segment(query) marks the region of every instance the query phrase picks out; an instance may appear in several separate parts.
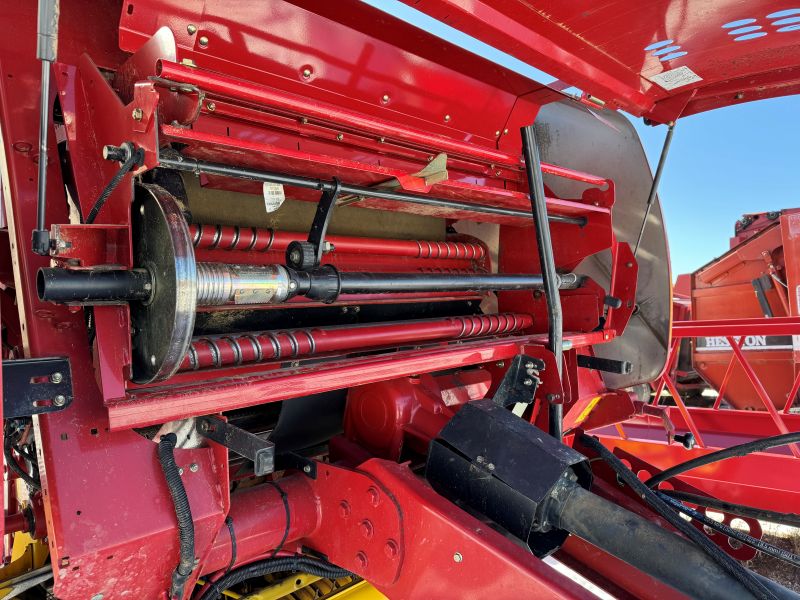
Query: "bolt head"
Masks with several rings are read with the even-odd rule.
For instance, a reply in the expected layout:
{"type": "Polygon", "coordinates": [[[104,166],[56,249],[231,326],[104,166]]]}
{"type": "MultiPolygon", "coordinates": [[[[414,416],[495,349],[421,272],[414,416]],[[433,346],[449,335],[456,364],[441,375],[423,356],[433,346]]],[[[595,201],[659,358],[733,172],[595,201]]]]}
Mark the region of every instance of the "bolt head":
{"type": "Polygon", "coordinates": [[[526,362],[525,364],[525,368],[528,369],[534,369],[535,367],[535,366],[533,362],[526,362]]]}
{"type": "Polygon", "coordinates": [[[312,469],[313,468],[309,465],[305,465],[303,468],[304,473],[309,474],[311,473],[312,469]]]}
{"type": "Polygon", "coordinates": [[[343,140],[343,136],[344,137],[342,133],[338,133],[340,134],[337,134],[336,139],[339,141],[343,140]]]}
{"type": "Polygon", "coordinates": [[[459,563],[460,563],[463,561],[463,557],[460,552],[455,552],[453,556],[453,558],[454,562],[459,563]]]}
{"type": "Polygon", "coordinates": [[[55,372],[50,375],[50,381],[55,384],[61,383],[63,380],[63,374],[60,372],[55,372]]]}
{"type": "Polygon", "coordinates": [[[156,356],[153,354],[151,354],[150,357],[150,362],[151,366],[155,366],[156,364],[156,356]]]}
{"type": "Polygon", "coordinates": [[[290,252],[290,258],[293,263],[299,263],[301,259],[301,252],[297,249],[295,249],[290,252]]]}
{"type": "Polygon", "coordinates": [[[339,513],[342,518],[346,518],[350,516],[351,512],[350,504],[346,500],[342,500],[339,505],[339,513]]]}
{"type": "Polygon", "coordinates": [[[307,79],[311,77],[312,74],[312,70],[309,68],[304,68],[302,72],[302,76],[307,79]]]}
{"type": "Polygon", "coordinates": [[[142,109],[137,107],[132,110],[132,118],[136,121],[141,121],[143,118],[143,111],[142,109]]]}
{"type": "Polygon", "coordinates": [[[206,103],[206,107],[209,112],[214,112],[216,108],[215,102],[211,101],[210,101],[206,103]]]}
{"type": "Polygon", "coordinates": [[[501,132],[500,130],[496,130],[495,132],[495,136],[498,137],[500,136],[501,132]]]}
{"type": "Polygon", "coordinates": [[[374,527],[371,521],[365,518],[359,525],[361,533],[365,538],[370,539],[374,532],[374,527]]]}
{"type": "Polygon", "coordinates": [[[66,398],[64,395],[58,394],[60,395],[56,395],[53,399],[53,404],[56,406],[64,406],[66,403],[66,398]]]}
{"type": "Polygon", "coordinates": [[[144,205],[140,205],[139,210],[140,215],[143,216],[145,215],[145,209],[144,205]]]}
{"type": "Polygon", "coordinates": [[[390,97],[388,94],[384,94],[381,99],[384,104],[388,103],[390,101],[390,97]]]}
{"type": "Polygon", "coordinates": [[[496,361],[496,366],[500,368],[503,368],[505,365],[504,361],[498,361],[497,363],[496,361]]]}
{"type": "Polygon", "coordinates": [[[179,467],[178,470],[179,475],[183,475],[184,473],[184,469],[181,467],[179,467]]]}
{"type": "Polygon", "coordinates": [[[396,558],[399,552],[399,547],[396,541],[392,539],[388,539],[384,547],[385,554],[390,558],[396,558]]]}
{"type": "Polygon", "coordinates": [[[187,33],[190,35],[194,35],[197,31],[197,27],[193,24],[189,24],[188,26],[187,24],[187,33]]]}
{"type": "Polygon", "coordinates": [[[204,48],[207,47],[209,42],[208,37],[204,36],[201,36],[198,41],[199,45],[204,48]]]}
{"type": "Polygon", "coordinates": [[[293,281],[291,281],[288,286],[290,290],[293,290],[297,288],[297,283],[293,281]]]}
{"type": "Polygon", "coordinates": [[[357,565],[360,569],[365,569],[368,564],[368,560],[367,555],[362,551],[360,551],[356,554],[355,561],[357,565]]]}
{"type": "Polygon", "coordinates": [[[198,472],[199,468],[199,465],[196,463],[191,463],[190,468],[189,466],[190,471],[194,473],[198,472]]]}
{"type": "Polygon", "coordinates": [[[523,382],[524,385],[528,387],[532,386],[533,384],[533,380],[529,378],[526,378],[523,382]]]}
{"type": "Polygon", "coordinates": [[[449,122],[451,120],[451,116],[448,114],[447,113],[444,117],[444,121],[447,122],[449,122]]]}

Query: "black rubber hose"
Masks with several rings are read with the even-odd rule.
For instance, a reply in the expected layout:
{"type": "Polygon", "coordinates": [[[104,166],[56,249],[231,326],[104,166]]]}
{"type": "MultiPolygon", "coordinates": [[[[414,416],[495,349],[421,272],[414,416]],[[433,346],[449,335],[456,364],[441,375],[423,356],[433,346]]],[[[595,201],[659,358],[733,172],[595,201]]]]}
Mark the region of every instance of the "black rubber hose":
{"type": "Polygon", "coordinates": [[[727,536],[777,559],[787,562],[796,567],[800,567],[800,556],[763,541],[731,527],[723,523],[710,518],[703,514],[660,492],[656,492],[665,502],[676,510],[692,518],[705,526],[713,529],[727,536]]]}
{"type": "Polygon", "coordinates": [[[246,565],[223,576],[208,587],[199,600],[217,600],[222,592],[249,579],[275,573],[292,571],[301,572],[327,579],[336,579],[353,575],[351,572],[326,562],[301,556],[290,556],[292,557],[271,558],[246,565]]]}
{"type": "Polygon", "coordinates": [[[177,436],[173,433],[169,433],[161,437],[158,447],[158,456],[173,502],[178,524],[179,534],[180,556],[179,564],[173,573],[170,594],[173,599],[182,598],[186,582],[194,568],[194,556],[195,552],[194,535],[194,524],[188,499],[174,455],[174,450],[177,443],[177,436]]]}
{"type": "Polygon", "coordinates": [[[653,488],[662,482],[679,474],[695,468],[730,458],[744,456],[748,454],[793,443],[800,442],[800,432],[794,432],[760,439],[734,446],[698,457],[673,466],[652,477],[645,482],[646,487],[653,488]]]}
{"type": "Polygon", "coordinates": [[[92,224],[108,199],[123,178],[140,160],[140,150],[133,150],[132,144],[126,159],[98,197],[90,211],[85,221],[86,224],[92,224]]]}
{"type": "Polygon", "coordinates": [[[600,456],[615,472],[623,482],[627,485],[655,511],[681,533],[701,548],[718,564],[757,598],[761,599],[776,600],[777,596],[749,571],[741,566],[737,561],[723,551],[703,533],[683,519],[664,502],[654,491],[649,488],[617,457],[596,439],[585,434],[581,434],[579,439],[582,444],[597,452],[600,456]]]}
{"type": "Polygon", "coordinates": [[[21,467],[13,455],[13,447],[16,441],[10,434],[10,429],[7,422],[4,431],[4,456],[8,467],[28,485],[33,489],[37,490],[41,490],[41,483],[39,477],[28,473],[21,467]]]}
{"type": "Polygon", "coordinates": [[[716,498],[675,490],[660,489],[660,493],[678,500],[736,515],[794,527],[800,527],[800,515],[793,513],[786,513],[757,508],[751,506],[733,503],[716,498]]]}

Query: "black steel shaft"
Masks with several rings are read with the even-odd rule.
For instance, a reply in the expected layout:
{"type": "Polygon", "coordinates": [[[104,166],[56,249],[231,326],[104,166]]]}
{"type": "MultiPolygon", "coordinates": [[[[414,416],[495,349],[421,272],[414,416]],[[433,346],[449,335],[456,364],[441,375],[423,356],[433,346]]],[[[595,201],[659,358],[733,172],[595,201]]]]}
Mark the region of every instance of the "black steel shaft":
{"type": "Polygon", "coordinates": [[[152,284],[150,274],[145,270],[83,270],[79,271],[57,268],[41,268],[37,275],[37,289],[40,300],[71,304],[94,304],[127,302],[146,299],[150,296],[152,284]]]}
{"type": "MultiPolygon", "coordinates": [[[[752,594],[736,579],[715,562],[701,549],[686,539],[590,492],[576,486],[559,505],[554,504],[550,516],[555,526],[568,531],[664,583],[691,598],[701,598],[705,600],[728,600],[732,598],[751,598],[752,594]]],[[[759,577],[763,584],[777,597],[797,600],[798,595],[768,579],[759,577]]]]}
{"type": "MultiPolygon", "coordinates": [[[[553,352],[560,380],[562,372],[563,338],[563,319],[556,268],[550,230],[547,224],[548,217],[540,159],[533,125],[521,128],[523,149],[538,252],[548,313],[548,348],[553,352]]],[[[562,440],[563,407],[562,399],[557,402],[551,403],[549,407],[549,433],[558,439],[562,440]]]]}
{"type": "MultiPolygon", "coordinates": [[[[318,190],[322,192],[333,192],[336,186],[335,182],[307,177],[241,167],[237,167],[185,157],[174,158],[161,156],[159,160],[160,166],[186,172],[211,174],[318,190]]],[[[396,191],[389,188],[377,188],[341,183],[339,187],[339,194],[398,201],[428,206],[488,214],[525,218],[530,218],[527,211],[483,205],[479,205],[396,191]]],[[[588,221],[585,217],[569,217],[558,215],[550,215],[549,221],[567,223],[582,226],[588,221]]]]}

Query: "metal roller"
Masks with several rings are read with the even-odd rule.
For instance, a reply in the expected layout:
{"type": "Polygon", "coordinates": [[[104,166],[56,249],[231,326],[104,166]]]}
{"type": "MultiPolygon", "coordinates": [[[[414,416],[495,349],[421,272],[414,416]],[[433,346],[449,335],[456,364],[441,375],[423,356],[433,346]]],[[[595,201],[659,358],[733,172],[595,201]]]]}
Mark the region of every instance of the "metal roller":
{"type": "MultiPolygon", "coordinates": [[[[543,288],[542,275],[474,273],[382,273],[340,272],[333,266],[326,265],[307,271],[295,270],[279,264],[247,265],[195,262],[194,246],[198,238],[198,229],[190,230],[175,198],[160,186],[140,184],[137,188],[133,208],[134,269],[127,271],[75,271],[59,268],[40,268],[37,281],[40,300],[81,305],[130,303],[133,329],[133,382],[144,383],[166,379],[178,371],[189,350],[197,307],[226,305],[281,304],[295,296],[323,302],[334,302],[341,294],[364,294],[463,291],[533,290],[543,288]]],[[[556,276],[560,289],[571,289],[581,286],[580,276],[568,273],[556,276]]],[[[242,353],[233,352],[229,365],[242,361],[242,353]]]]}

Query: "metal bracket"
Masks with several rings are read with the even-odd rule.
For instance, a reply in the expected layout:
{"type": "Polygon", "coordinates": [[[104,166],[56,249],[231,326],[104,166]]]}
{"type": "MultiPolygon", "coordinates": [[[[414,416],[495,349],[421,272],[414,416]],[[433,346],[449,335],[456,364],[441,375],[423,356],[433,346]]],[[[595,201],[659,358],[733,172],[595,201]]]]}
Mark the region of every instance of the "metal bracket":
{"type": "Polygon", "coordinates": [[[318,204],[306,242],[292,241],[286,249],[286,258],[287,266],[304,271],[314,269],[320,265],[323,253],[331,249],[330,245],[325,242],[326,231],[332,218],[341,187],[340,180],[333,178],[334,188],[324,190],[318,204]]]}
{"type": "Polygon", "coordinates": [[[317,462],[311,459],[306,458],[294,452],[285,452],[277,455],[275,461],[277,470],[295,469],[302,472],[311,479],[317,479],[317,462]]]}
{"type": "Polygon", "coordinates": [[[542,360],[522,354],[515,356],[510,367],[506,372],[493,398],[494,403],[500,406],[507,407],[518,403],[531,404],[541,380],[538,375],[545,368],[545,364],[542,360]]]}
{"type": "Polygon", "coordinates": [[[3,401],[3,419],[11,419],[64,410],[72,401],[73,395],[70,363],[68,358],[32,358],[2,361],[3,401]]]}
{"type": "Polygon", "coordinates": [[[274,444],[238,427],[230,424],[218,418],[206,416],[197,419],[197,428],[200,434],[209,439],[226,447],[231,451],[254,462],[254,471],[256,476],[261,476],[271,473],[275,470],[275,459],[274,444]]]}
{"type": "Polygon", "coordinates": [[[577,366],[583,368],[591,369],[616,374],[630,374],[632,371],[632,364],[628,361],[623,361],[614,359],[610,359],[588,355],[577,355],[577,366]]]}

